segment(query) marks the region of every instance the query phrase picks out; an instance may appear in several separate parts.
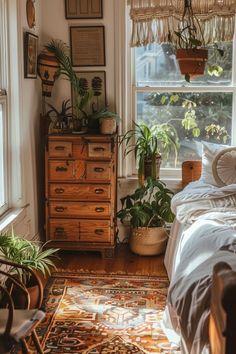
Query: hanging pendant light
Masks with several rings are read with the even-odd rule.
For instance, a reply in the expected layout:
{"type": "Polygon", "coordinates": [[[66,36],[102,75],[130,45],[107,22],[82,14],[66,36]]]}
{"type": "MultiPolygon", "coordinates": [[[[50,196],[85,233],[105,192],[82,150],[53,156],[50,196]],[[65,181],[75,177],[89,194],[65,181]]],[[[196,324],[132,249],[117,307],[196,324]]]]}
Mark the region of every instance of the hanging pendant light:
{"type": "Polygon", "coordinates": [[[43,51],[43,52],[39,54],[38,59],[38,73],[42,81],[42,95],[47,97],[51,97],[52,89],[56,78],[57,72],[60,66],[58,61],[54,55],[50,52],[46,50],[43,51]]]}

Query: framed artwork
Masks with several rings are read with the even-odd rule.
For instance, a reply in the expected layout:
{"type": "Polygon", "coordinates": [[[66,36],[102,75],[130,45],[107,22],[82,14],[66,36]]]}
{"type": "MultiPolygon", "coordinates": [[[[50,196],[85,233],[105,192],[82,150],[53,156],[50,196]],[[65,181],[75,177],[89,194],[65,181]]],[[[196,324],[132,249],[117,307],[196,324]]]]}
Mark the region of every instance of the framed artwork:
{"type": "Polygon", "coordinates": [[[65,0],[65,9],[66,19],[94,19],[103,18],[103,1],[101,0],[65,0]]]}
{"type": "MultiPolygon", "coordinates": [[[[90,114],[93,110],[96,111],[106,106],[106,72],[104,71],[76,71],[76,75],[79,77],[82,88],[84,92],[88,92],[90,89],[93,93],[93,96],[89,101],[86,107],[84,107],[84,111],[88,114],[90,114]]],[[[73,92],[72,94],[72,98],[73,106],[75,101],[75,97],[73,97],[73,92]]]]}
{"type": "Polygon", "coordinates": [[[25,32],[24,37],[24,77],[27,78],[37,78],[37,65],[38,45],[38,36],[35,35],[29,32],[25,32]]]}
{"type": "Polygon", "coordinates": [[[70,41],[71,53],[72,65],[76,67],[89,66],[105,66],[105,33],[104,26],[71,26],[70,29],[70,41]]]}

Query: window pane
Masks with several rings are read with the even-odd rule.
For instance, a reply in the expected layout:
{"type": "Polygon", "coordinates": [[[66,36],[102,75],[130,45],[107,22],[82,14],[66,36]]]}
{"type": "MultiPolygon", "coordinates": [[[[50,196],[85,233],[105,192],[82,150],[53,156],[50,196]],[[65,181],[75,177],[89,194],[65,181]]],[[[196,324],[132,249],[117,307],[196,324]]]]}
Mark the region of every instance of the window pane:
{"type": "Polygon", "coordinates": [[[206,67],[204,76],[200,76],[194,79],[191,79],[191,83],[189,85],[185,80],[184,76],[180,73],[173,46],[169,44],[151,44],[144,47],[135,48],[136,85],[140,87],[147,86],[160,86],[199,85],[231,85],[232,79],[232,50],[233,46],[231,41],[227,43],[219,44],[219,48],[223,49],[224,53],[222,58],[218,51],[213,49],[213,46],[208,46],[209,49],[208,54],[209,58],[206,67]],[[220,65],[223,69],[223,73],[218,77],[214,76],[210,76],[207,72],[208,65],[220,65]]]}
{"type": "Polygon", "coordinates": [[[5,190],[4,171],[5,164],[4,161],[4,141],[3,122],[3,106],[4,105],[0,104],[0,209],[5,203],[5,190]]]}
{"type": "MultiPolygon", "coordinates": [[[[180,146],[178,157],[177,167],[181,166],[182,161],[186,160],[197,159],[201,156],[201,140],[223,144],[230,144],[231,139],[232,113],[232,93],[213,93],[209,92],[199,93],[180,93],[176,92],[172,93],[156,93],[158,92],[149,93],[139,92],[136,97],[137,101],[137,123],[145,122],[150,127],[156,124],[169,123],[175,127],[179,138],[180,146]]],[[[172,151],[167,159],[163,155],[162,167],[175,167],[174,160],[174,152],[172,151]]]]}

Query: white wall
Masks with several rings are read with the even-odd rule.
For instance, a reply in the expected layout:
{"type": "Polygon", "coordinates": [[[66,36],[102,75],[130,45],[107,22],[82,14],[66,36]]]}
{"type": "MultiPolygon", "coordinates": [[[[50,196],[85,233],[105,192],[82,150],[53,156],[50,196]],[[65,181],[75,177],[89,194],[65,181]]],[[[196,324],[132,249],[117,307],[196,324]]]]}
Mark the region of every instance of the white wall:
{"type": "MultiPolygon", "coordinates": [[[[105,38],[106,60],[106,66],[102,67],[89,67],[77,68],[81,71],[102,71],[106,71],[106,85],[107,101],[111,109],[114,109],[115,97],[115,78],[114,80],[115,73],[114,26],[114,4],[115,0],[103,0],[103,19],[75,20],[67,20],[65,17],[65,0],[41,0],[42,4],[42,15],[43,19],[42,28],[42,44],[45,44],[52,39],[59,39],[63,41],[69,46],[69,27],[79,25],[105,25],[105,38]]],[[[61,78],[60,77],[54,85],[52,98],[47,101],[59,107],[64,99],[67,99],[71,97],[70,87],[69,83],[61,78]]]]}

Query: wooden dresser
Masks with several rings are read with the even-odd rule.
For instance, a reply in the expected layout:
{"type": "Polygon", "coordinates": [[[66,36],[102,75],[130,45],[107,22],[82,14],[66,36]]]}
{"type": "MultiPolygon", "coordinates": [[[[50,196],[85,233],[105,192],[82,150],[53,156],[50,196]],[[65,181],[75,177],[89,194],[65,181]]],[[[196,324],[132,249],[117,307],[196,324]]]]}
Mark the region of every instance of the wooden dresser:
{"type": "Polygon", "coordinates": [[[100,251],[106,259],[114,255],[116,228],[117,177],[117,152],[116,135],[84,135],[80,136],[72,135],[50,135],[47,140],[45,155],[46,170],[46,232],[47,240],[51,240],[50,247],[58,247],[64,250],[87,250],[100,251]]]}

